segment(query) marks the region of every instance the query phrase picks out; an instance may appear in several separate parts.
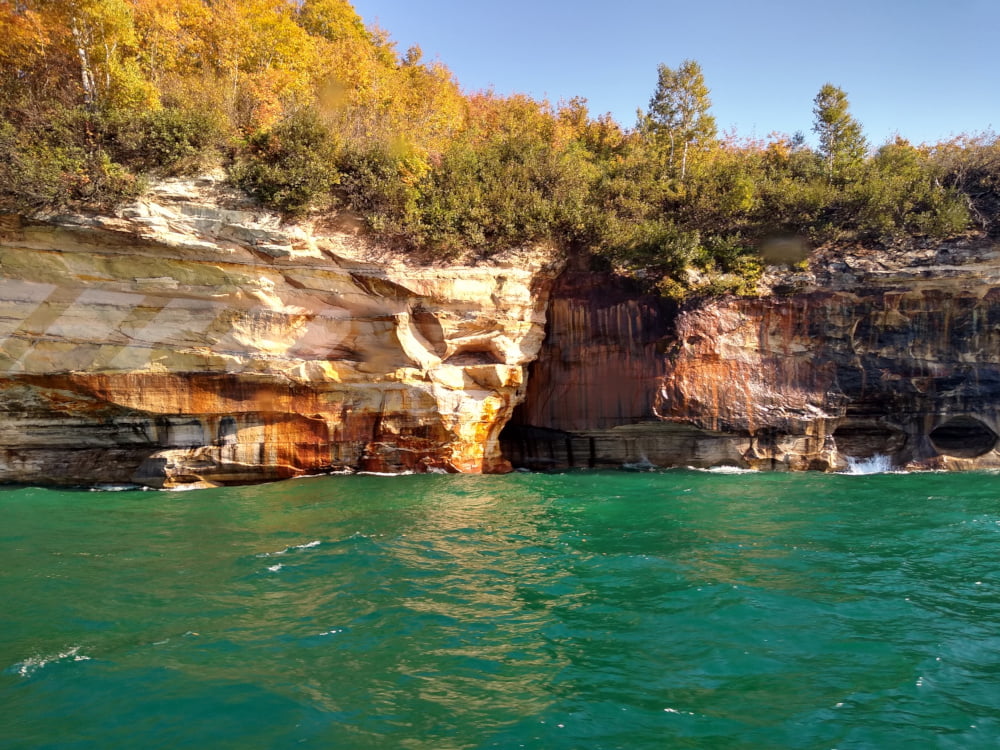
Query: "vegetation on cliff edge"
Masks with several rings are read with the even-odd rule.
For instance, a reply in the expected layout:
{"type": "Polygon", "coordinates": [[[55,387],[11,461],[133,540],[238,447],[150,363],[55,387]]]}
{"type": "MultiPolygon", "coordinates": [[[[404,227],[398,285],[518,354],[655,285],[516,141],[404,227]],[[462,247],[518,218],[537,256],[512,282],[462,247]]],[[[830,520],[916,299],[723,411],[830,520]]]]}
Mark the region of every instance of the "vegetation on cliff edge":
{"type": "Polygon", "coordinates": [[[0,202],[18,211],[78,206],[108,208],[138,196],[149,180],[221,167],[259,202],[293,217],[339,210],[354,210],[380,240],[447,259],[471,250],[483,255],[530,243],[549,242],[571,251],[585,252],[672,295],[749,290],[760,271],[758,249],[768,238],[797,236],[812,244],[847,242],[886,246],[911,237],[944,238],[972,230],[1000,234],[1000,142],[995,135],[960,137],[943,143],[914,145],[900,138],[872,149],[851,113],[845,92],[827,83],[813,101],[818,149],[810,148],[801,133],[748,141],[716,131],[707,84],[696,62],[660,67],[651,99],[634,127],[624,128],[607,116],[593,117],[581,99],[554,105],[519,95],[503,97],[490,92],[464,93],[442,63],[424,61],[418,47],[401,53],[382,30],[367,27],[345,0],[0,0],[0,202]]]}

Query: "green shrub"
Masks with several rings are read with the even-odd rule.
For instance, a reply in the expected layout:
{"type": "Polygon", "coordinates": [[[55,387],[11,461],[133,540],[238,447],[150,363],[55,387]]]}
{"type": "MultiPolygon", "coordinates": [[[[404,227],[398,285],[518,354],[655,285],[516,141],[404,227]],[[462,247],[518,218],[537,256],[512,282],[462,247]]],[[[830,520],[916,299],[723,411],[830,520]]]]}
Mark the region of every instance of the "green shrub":
{"type": "Polygon", "coordinates": [[[405,245],[415,244],[414,234],[417,230],[414,212],[417,193],[413,177],[407,178],[408,167],[414,169],[406,152],[394,153],[392,149],[383,145],[359,149],[345,149],[337,162],[341,176],[337,193],[341,202],[364,217],[372,231],[405,245]]]}
{"type": "Polygon", "coordinates": [[[108,209],[137,197],[143,191],[144,181],[113,157],[106,146],[101,117],[80,107],[54,111],[48,120],[30,126],[17,128],[7,121],[0,121],[0,192],[8,203],[22,210],[65,207],[79,205],[108,209]]]}
{"type": "Polygon", "coordinates": [[[116,159],[138,171],[165,176],[174,176],[199,173],[219,157],[219,149],[223,139],[221,126],[212,114],[174,107],[165,107],[161,109],[136,113],[122,110],[111,112],[106,116],[107,139],[116,159]]]}
{"type": "Polygon", "coordinates": [[[331,135],[316,115],[310,112],[299,112],[287,118],[271,129],[254,134],[231,168],[230,175],[233,182],[245,190],[266,206],[290,215],[302,215],[312,208],[320,207],[331,200],[331,191],[341,178],[336,167],[337,148],[331,135]]]}

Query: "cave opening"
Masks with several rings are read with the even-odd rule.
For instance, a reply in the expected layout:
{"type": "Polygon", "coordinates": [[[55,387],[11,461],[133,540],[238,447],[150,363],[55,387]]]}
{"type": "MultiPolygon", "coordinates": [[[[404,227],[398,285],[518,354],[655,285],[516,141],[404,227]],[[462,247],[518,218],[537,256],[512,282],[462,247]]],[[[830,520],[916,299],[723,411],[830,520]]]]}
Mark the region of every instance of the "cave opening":
{"type": "Polygon", "coordinates": [[[906,433],[898,428],[879,423],[870,423],[852,422],[840,426],[834,431],[833,436],[838,452],[851,458],[868,459],[878,455],[896,455],[905,448],[907,441],[906,433]]]}
{"type": "Polygon", "coordinates": [[[964,416],[950,419],[935,428],[928,436],[936,451],[944,455],[962,458],[974,458],[984,455],[995,448],[998,440],[997,434],[980,421],[972,417],[964,416]]]}
{"type": "Polygon", "coordinates": [[[217,445],[232,445],[238,443],[238,431],[236,419],[231,416],[225,416],[220,419],[217,432],[217,445]]]}

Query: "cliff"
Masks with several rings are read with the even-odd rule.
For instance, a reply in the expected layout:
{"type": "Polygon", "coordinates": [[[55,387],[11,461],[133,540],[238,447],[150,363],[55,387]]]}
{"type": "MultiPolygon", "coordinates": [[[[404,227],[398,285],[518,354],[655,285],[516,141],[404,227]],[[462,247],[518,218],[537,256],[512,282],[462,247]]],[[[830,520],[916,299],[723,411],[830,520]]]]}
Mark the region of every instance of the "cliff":
{"type": "Polygon", "coordinates": [[[694,300],[681,307],[610,273],[561,269],[553,254],[537,249],[464,266],[423,264],[366,243],[344,223],[285,225],[211,179],[162,182],[145,199],[111,215],[0,216],[0,481],[67,484],[128,483],[177,488],[255,482],[335,470],[499,472],[516,465],[533,468],[682,466],[838,470],[876,455],[898,467],[962,469],[1000,466],[1000,248],[985,240],[876,253],[844,248],[818,253],[807,271],[775,270],[756,297],[694,300]]]}
{"type": "Polygon", "coordinates": [[[369,470],[506,471],[509,467],[499,450],[498,434],[523,394],[524,369],[541,347],[548,290],[557,270],[545,252],[523,253],[478,265],[424,266],[384,251],[381,256],[345,228],[281,224],[277,216],[253,208],[212,179],[162,183],[143,200],[113,215],[53,215],[26,220],[9,214],[0,218],[0,481],[78,484],[133,482],[156,487],[188,487],[261,481],[345,468],[369,470]]]}
{"type": "Polygon", "coordinates": [[[812,259],[810,272],[772,272],[763,296],[695,301],[675,315],[666,302],[623,293],[623,281],[612,277],[563,277],[554,291],[546,343],[530,375],[528,396],[504,434],[504,445],[515,464],[533,467],[634,465],[840,470],[876,455],[896,467],[963,469],[1000,466],[996,435],[1000,434],[1000,247],[982,240],[879,253],[857,250],[827,251],[812,259]]]}

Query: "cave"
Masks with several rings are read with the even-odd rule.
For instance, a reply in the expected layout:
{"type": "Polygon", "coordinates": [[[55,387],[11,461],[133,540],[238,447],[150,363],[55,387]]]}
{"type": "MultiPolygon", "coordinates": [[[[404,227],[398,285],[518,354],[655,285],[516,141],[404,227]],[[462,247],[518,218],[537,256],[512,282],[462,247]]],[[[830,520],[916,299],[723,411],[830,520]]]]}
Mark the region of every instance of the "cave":
{"type": "Polygon", "coordinates": [[[462,366],[503,364],[504,360],[498,355],[496,351],[487,344],[480,344],[478,345],[472,345],[460,348],[450,356],[444,359],[444,362],[450,365],[462,366]]]}
{"type": "Polygon", "coordinates": [[[984,455],[995,448],[998,438],[995,432],[980,421],[972,417],[962,416],[950,419],[937,426],[929,435],[930,442],[940,454],[962,458],[974,458],[984,455]]]}
{"type": "Polygon", "coordinates": [[[217,445],[233,445],[238,443],[238,430],[235,418],[231,416],[225,416],[220,419],[217,434],[217,445]]]}
{"type": "Polygon", "coordinates": [[[898,428],[881,423],[869,422],[849,422],[838,427],[832,435],[839,453],[852,458],[867,459],[877,455],[895,455],[902,451],[907,442],[907,434],[898,428]]]}

